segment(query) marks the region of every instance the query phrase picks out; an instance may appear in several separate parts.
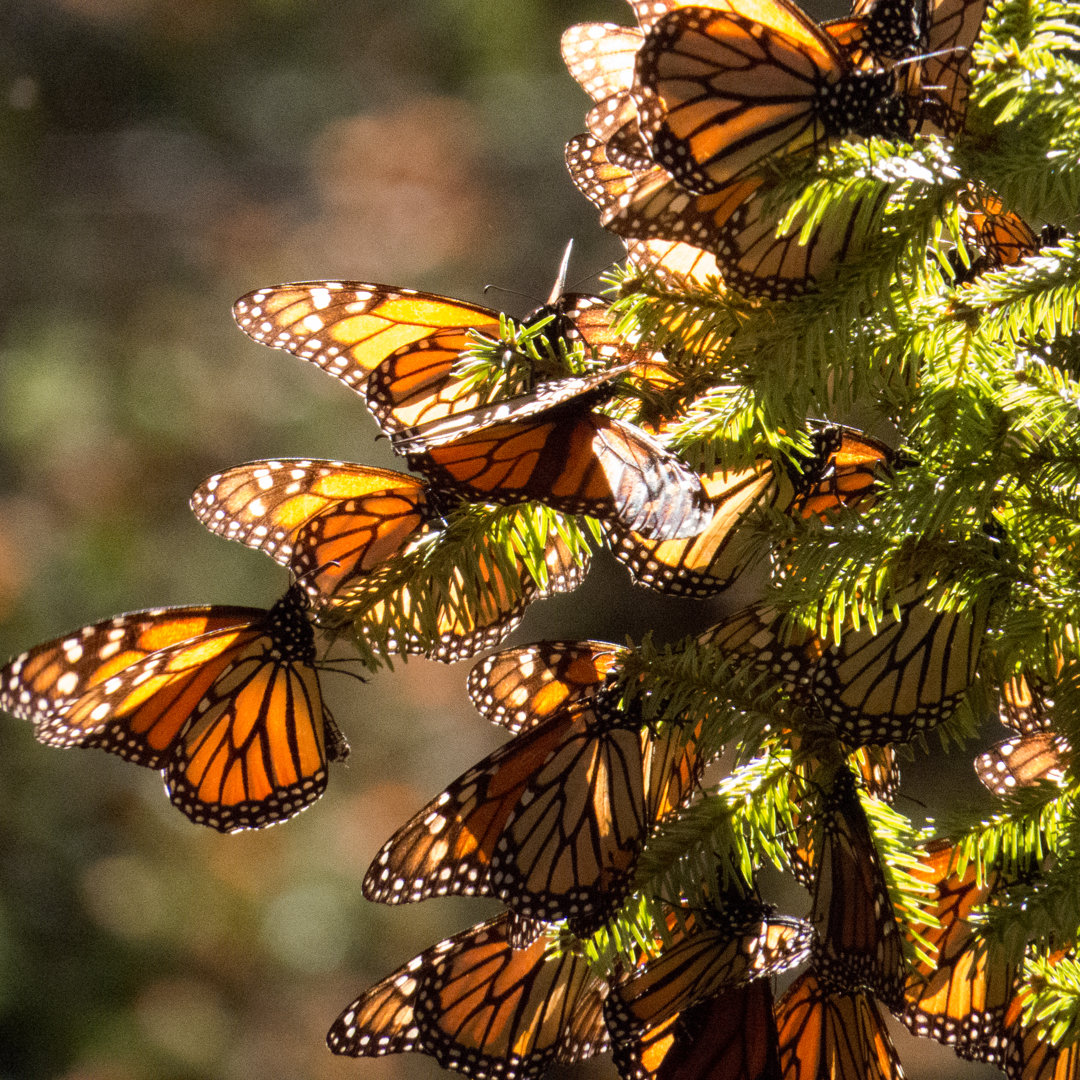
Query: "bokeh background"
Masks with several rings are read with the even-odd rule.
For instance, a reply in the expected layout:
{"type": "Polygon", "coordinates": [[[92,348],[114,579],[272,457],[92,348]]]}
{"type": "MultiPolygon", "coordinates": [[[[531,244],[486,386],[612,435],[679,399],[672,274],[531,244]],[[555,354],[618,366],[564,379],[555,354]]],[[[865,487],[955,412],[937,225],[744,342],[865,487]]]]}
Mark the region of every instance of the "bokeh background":
{"type": "MultiPolygon", "coordinates": [[[[236,295],[272,282],[329,277],[391,282],[483,302],[485,284],[516,292],[487,293],[487,302],[519,316],[546,297],[566,239],[577,240],[570,281],[583,288],[621,252],[563,172],[562,143],[581,128],[587,100],[561,67],[557,44],[563,27],[582,20],[631,21],[617,0],[338,0],[4,0],[0,5],[0,657],[116,612],[171,603],[272,603],[286,583],[270,560],[206,534],[186,510],[189,491],[210,472],[250,459],[278,455],[336,456],[394,466],[357,397],[311,366],[253,344],[233,327],[228,311],[236,295]]],[[[328,1024],[358,991],[431,943],[492,913],[491,903],[447,900],[396,909],[367,904],[358,888],[372,854],[405,817],[501,740],[470,708],[463,689],[467,668],[413,660],[364,684],[328,675],[328,698],[354,749],[320,804],[281,828],[226,837],[192,825],[167,804],[158,776],[99,753],[57,752],[35,744],[28,725],[0,715],[0,1078],[123,1080],[436,1077],[440,1070],[416,1055],[361,1062],[334,1058],[322,1043],[328,1024]]],[[[536,605],[514,640],[656,632],[667,639],[714,622],[732,602],[662,602],[631,586],[621,568],[601,559],[579,594],[536,605]]],[[[904,1043],[911,1077],[994,1076],[937,1048],[904,1043]]],[[[930,799],[935,777],[920,765],[909,771],[908,797],[930,799]]],[[[982,797],[967,768],[952,787],[958,801],[982,797]]],[[[615,1077],[608,1060],[572,1070],[579,1077],[615,1077]]]]}

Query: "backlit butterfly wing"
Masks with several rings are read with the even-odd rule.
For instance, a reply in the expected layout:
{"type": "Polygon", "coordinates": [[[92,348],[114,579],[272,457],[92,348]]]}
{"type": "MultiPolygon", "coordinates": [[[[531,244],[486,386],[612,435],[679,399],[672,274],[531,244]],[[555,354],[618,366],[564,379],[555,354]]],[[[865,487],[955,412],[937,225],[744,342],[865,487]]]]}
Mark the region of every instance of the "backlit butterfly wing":
{"type": "Polygon", "coordinates": [[[705,634],[701,641],[715,646],[728,655],[743,657],[753,670],[771,673],[783,688],[835,723],[838,738],[854,748],[866,745],[906,741],[946,719],[963,699],[974,679],[985,630],[985,608],[973,612],[935,611],[924,603],[925,593],[917,584],[899,596],[900,619],[888,613],[878,621],[876,634],[868,625],[845,632],[839,644],[829,644],[807,628],[797,626],[785,631],[783,614],[768,605],[757,605],[737,612],[705,634]]]}
{"type": "Polygon", "coordinates": [[[576,589],[586,577],[589,559],[573,552],[554,529],[549,534],[544,555],[546,581],[540,585],[517,552],[508,558],[499,539],[486,534],[477,544],[473,576],[467,580],[460,566],[455,567],[449,579],[430,573],[414,575],[404,584],[398,583],[386,594],[381,570],[343,580],[335,596],[334,611],[355,621],[357,632],[376,649],[421,656],[447,663],[469,658],[497,645],[519,624],[532,600],[576,589]]]}
{"type": "Polygon", "coordinates": [[[647,167],[652,164],[638,128],[637,109],[631,95],[636,53],[644,38],[640,30],[608,24],[589,23],[571,26],[562,35],[561,46],[562,57],[570,73],[595,102],[586,119],[589,132],[606,145],[609,160],[633,168],[647,167]]]}
{"type": "Polygon", "coordinates": [[[857,256],[864,246],[873,216],[883,204],[882,198],[871,206],[852,203],[840,215],[812,229],[806,243],[800,242],[805,219],[800,213],[787,231],[777,236],[777,227],[786,210],[782,207],[767,209],[766,192],[758,178],[734,181],[711,194],[693,195],[682,188],[660,167],[634,172],[607,161],[602,144],[587,135],[574,137],[567,145],[567,165],[575,185],[601,210],[601,224],[633,244],[630,252],[637,263],[675,287],[714,285],[713,276],[719,272],[725,283],[749,296],[785,298],[803,293],[834,274],[838,265],[857,256]]]}
{"type": "Polygon", "coordinates": [[[690,192],[713,192],[736,179],[759,175],[769,158],[797,153],[817,156],[837,137],[847,134],[900,134],[900,108],[891,74],[852,68],[827,34],[787,0],[728,0],[721,6],[681,7],[666,14],[651,27],[637,56],[635,90],[641,129],[656,161],[690,192]]]}
{"type": "MultiPolygon", "coordinates": [[[[366,388],[367,403],[381,428],[397,442],[407,439],[412,449],[429,442],[432,430],[438,430],[443,441],[489,422],[505,408],[500,404],[488,405],[489,395],[469,386],[453,370],[465,353],[477,344],[467,332],[444,331],[394,351],[373,372],[366,388]]],[[[542,334],[551,350],[551,364],[560,362],[559,349],[581,341],[592,360],[630,359],[634,350],[614,336],[608,301],[588,294],[560,293],[554,297],[531,314],[523,324],[527,328],[548,319],[542,334]]],[[[550,379],[536,388],[537,409],[582,391],[569,379],[550,379]]],[[[532,372],[527,386],[499,388],[504,396],[530,389],[532,372]]],[[[598,385],[615,376],[600,377],[598,385]]]]}
{"type": "Polygon", "coordinates": [[[767,506],[787,507],[794,495],[794,490],[783,471],[778,475],[771,461],[763,460],[748,468],[734,471],[718,470],[701,479],[710,500],[711,521],[698,535],[681,540],[651,541],[608,520],[600,525],[614,556],[628,567],[635,581],[661,592],[677,595],[708,596],[727,588],[762,550],[757,537],[739,531],[739,525],[757,509],[767,506]]]}
{"type": "Polygon", "coordinates": [[[890,1007],[900,1006],[906,975],[901,934],[877,856],[876,846],[850,772],[841,769],[825,802],[820,843],[815,837],[815,849],[822,854],[815,868],[812,917],[819,941],[815,953],[815,968],[823,986],[833,991],[845,992],[869,988],[890,1007]]]}
{"type": "Polygon", "coordinates": [[[973,907],[985,903],[1000,881],[992,872],[980,883],[975,863],[971,862],[960,875],[955,848],[948,840],[936,840],[927,845],[922,867],[913,872],[932,888],[927,909],[933,920],[919,925],[919,933],[936,952],[931,964],[919,959],[905,987],[905,1005],[897,1017],[914,1033],[953,1046],[961,1055],[1001,1065],[1005,1049],[1000,1036],[1018,971],[998,945],[986,944],[975,936],[970,918],[973,907]]]}
{"type": "Polygon", "coordinates": [[[985,271],[1015,265],[1039,250],[1039,240],[1027,224],[1015,212],[1007,211],[999,198],[991,192],[970,187],[960,194],[962,234],[965,244],[974,254],[970,267],[958,275],[960,280],[966,280],[985,271]]]}
{"type": "Polygon", "coordinates": [[[573,1063],[603,1051],[608,1044],[601,1011],[606,985],[590,971],[585,959],[566,953],[557,957],[546,954],[549,944],[543,937],[523,949],[514,949],[509,942],[509,918],[504,915],[440,942],[364,993],[345,1010],[330,1029],[326,1042],[334,1053],[358,1057],[413,1051],[431,1055],[444,1067],[462,1072],[476,1080],[513,1080],[540,1076],[555,1062],[573,1063]]]}
{"type": "Polygon", "coordinates": [[[434,446],[424,454],[409,454],[410,467],[420,470],[437,491],[493,503],[512,504],[534,499],[564,513],[616,519],[645,536],[663,539],[698,533],[708,521],[707,498],[697,475],[641,430],[575,402],[521,423],[498,422],[444,445],[434,446]]]}
{"type": "Polygon", "coordinates": [[[662,286],[684,290],[703,287],[715,290],[720,288],[720,271],[715,255],[690,244],[678,241],[657,239],[642,240],[624,239],[629,264],[653,275],[662,286]]]}
{"type": "MultiPolygon", "coordinates": [[[[293,588],[268,612],[255,609],[242,621],[213,609],[166,609],[159,614],[164,638],[172,635],[173,627],[223,619],[226,625],[168,644],[102,679],[85,678],[85,690],[60,707],[36,720],[39,739],[52,745],[99,747],[151,768],[162,768],[170,798],[191,820],[224,831],[260,827],[288,819],[320,796],[326,785],[328,760],[344,760],[349,748],[322,703],[315,661],[314,640],[302,591],[293,588]]],[[[19,671],[4,674],[9,693],[21,697],[19,671]]],[[[141,622],[149,613],[135,613],[141,622]]]]}
{"type": "Polygon", "coordinates": [[[995,795],[1005,796],[1019,787],[1029,786],[1043,781],[1062,787],[1065,781],[1063,754],[1069,754],[1069,745],[1066,740],[1049,732],[1035,732],[1027,735],[1019,735],[999,743],[976,757],[974,767],[979,780],[995,795]]]}
{"type": "Polygon", "coordinates": [[[624,647],[600,641],[546,641],[503,651],[481,661],[471,670],[467,679],[467,690],[474,705],[485,718],[515,734],[535,726],[565,707],[595,697],[610,672],[617,670],[624,647]]]}
{"type": "Polygon", "coordinates": [[[759,904],[755,910],[739,910],[731,914],[697,918],[655,957],[614,982],[604,1010],[614,1040],[631,1039],[666,1023],[670,1018],[713,996],[784,971],[803,962],[810,953],[812,936],[809,926],[800,920],[771,915],[759,904]]]}
{"type": "MultiPolygon", "coordinates": [[[[1048,730],[1052,727],[1054,703],[1049,694],[1052,688],[1046,681],[1030,672],[1015,675],[1002,688],[999,709],[999,719],[1002,725],[1018,734],[1025,735],[1048,730]]],[[[1061,672],[1062,662],[1059,654],[1056,659],[1057,674],[1061,672]]]]}
{"type": "Polygon", "coordinates": [[[261,609],[223,606],[163,608],[128,613],[83,628],[63,638],[42,644],[14,658],[0,670],[0,707],[18,718],[34,721],[39,742],[60,747],[82,744],[83,733],[63,722],[63,714],[86,692],[158,651],[214,631],[242,627],[265,614],[261,609]]]}
{"type": "Polygon", "coordinates": [[[816,460],[808,463],[791,508],[791,514],[807,518],[814,515],[828,521],[829,515],[842,508],[859,506],[863,511],[870,506],[880,481],[887,471],[894,454],[884,443],[849,426],[820,433],[818,438],[822,445],[816,460]],[[830,437],[835,433],[835,445],[830,437]]]}
{"type": "Polygon", "coordinates": [[[899,619],[889,613],[878,622],[876,634],[868,625],[844,634],[840,643],[828,647],[815,667],[812,691],[815,706],[836,724],[840,738],[852,745],[908,741],[919,731],[933,727],[951,715],[974,681],[985,630],[985,608],[971,612],[935,611],[925,603],[925,591],[916,583],[898,597],[899,619]]]}
{"type": "Polygon", "coordinates": [[[963,128],[970,89],[970,69],[972,61],[972,48],[978,38],[987,6],[987,0],[930,0],[930,13],[923,48],[923,58],[914,70],[907,96],[916,129],[923,134],[955,135],[963,128]]]}
{"type": "Polygon", "coordinates": [[[490,895],[489,869],[496,842],[509,816],[534,775],[551,755],[574,734],[587,732],[592,721],[592,712],[563,710],[508,742],[460,777],[405,824],[380,849],[363,880],[363,896],[372,901],[391,904],[409,903],[440,895],[490,895]]]}
{"type": "Polygon", "coordinates": [[[428,293],[352,281],[316,281],[285,284],[256,290],[238,299],[232,311],[238,326],[257,342],[286,351],[315,364],[360,394],[370,375],[381,362],[397,350],[442,335],[456,335],[463,341],[470,330],[498,338],[499,315],[484,307],[428,293]]]}
{"type": "Polygon", "coordinates": [[[402,548],[432,516],[422,481],[402,473],[338,461],[303,459],[279,459],[247,463],[210,477],[190,497],[194,514],[210,531],[264,552],[294,570],[311,597],[330,601],[344,582],[352,576],[369,572],[402,548]]]}
{"type": "Polygon", "coordinates": [[[616,723],[587,704],[564,709],[522,733],[467,772],[401,828],[378,853],[362,884],[366,898],[387,903],[408,903],[439,895],[500,895],[518,915],[530,919],[568,918],[575,933],[600,924],[625,894],[636,859],[652,825],[690,794],[701,768],[692,736],[677,742],[674,732],[654,746],[648,733],[616,723]],[[512,847],[530,828],[514,815],[534,807],[542,811],[543,825],[556,830],[567,848],[553,852],[547,836],[539,832],[529,846],[512,847]],[[569,877],[564,877],[569,857],[578,859],[569,877]],[[513,836],[510,846],[499,844],[504,836],[513,836]]]}
{"type": "Polygon", "coordinates": [[[605,705],[594,705],[603,731],[577,731],[564,740],[538,769],[511,813],[497,842],[490,866],[493,892],[523,917],[543,921],[567,919],[573,932],[584,937],[602,925],[629,892],[638,858],[655,824],[683,804],[692,793],[704,765],[696,748],[697,735],[670,723],[655,737],[605,705]]]}
{"type": "MultiPolygon", "coordinates": [[[[1028,1025],[1024,1024],[1024,1013],[1030,993],[1029,988],[1022,988],[1012,997],[1002,1027],[1005,1044],[1003,1063],[1007,1080],[1076,1080],[1080,1075],[1080,1043],[1064,1041],[1055,1046],[1046,1032],[1041,1032],[1038,1022],[1028,1025]]],[[[1075,961],[1075,952],[1066,953],[1060,950],[1047,957],[1054,965],[1068,956],[1075,961]]]]}
{"type": "Polygon", "coordinates": [[[812,970],[800,975],[777,1004],[776,1016],[779,1033],[781,1071],[785,1080],[903,1080],[904,1075],[894,1046],[879,1009],[872,996],[864,992],[846,994],[830,993],[812,970]]]}
{"type": "Polygon", "coordinates": [[[770,978],[760,978],[746,985],[725,991],[688,1008],[656,1026],[624,1036],[613,1043],[614,1062],[623,1080],[782,1080],[779,1063],[778,1040],[770,978]]]}
{"type": "Polygon", "coordinates": [[[858,770],[864,785],[871,796],[885,802],[892,803],[898,793],[900,781],[900,770],[895,751],[889,746],[865,746],[858,749],[851,754],[849,761],[850,766],[858,770]]]}

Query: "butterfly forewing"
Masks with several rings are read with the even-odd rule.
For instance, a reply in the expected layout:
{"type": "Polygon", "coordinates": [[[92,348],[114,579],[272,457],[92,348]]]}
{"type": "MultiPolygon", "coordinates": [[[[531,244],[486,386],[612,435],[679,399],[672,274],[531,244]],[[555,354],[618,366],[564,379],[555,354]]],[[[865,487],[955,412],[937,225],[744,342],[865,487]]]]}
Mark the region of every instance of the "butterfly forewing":
{"type": "Polygon", "coordinates": [[[1001,945],[980,941],[970,917],[974,908],[987,902],[1001,879],[995,872],[980,880],[975,862],[968,862],[962,875],[959,870],[957,849],[948,840],[935,840],[927,844],[922,865],[913,872],[930,887],[926,908],[930,918],[916,927],[934,953],[930,962],[919,958],[905,987],[905,1003],[898,1017],[917,1036],[930,1038],[953,1047],[960,1055],[1002,1065],[1005,1051],[1002,1033],[1018,969],[1001,945]]]}
{"type": "Polygon", "coordinates": [[[613,1042],[614,1062],[623,1080],[782,1080],[779,1064],[778,1039],[770,978],[761,978],[746,985],[730,989],[698,1003],[651,1028],[628,1034],[613,1042]]]}
{"type": "Polygon", "coordinates": [[[212,532],[264,552],[282,564],[296,568],[310,591],[317,595],[334,591],[323,587],[323,577],[329,572],[340,578],[352,570],[367,571],[399,549],[429,517],[423,482],[402,473],[339,461],[304,459],[275,459],[248,463],[207,478],[192,495],[191,506],[197,518],[212,532]]]}
{"type": "Polygon", "coordinates": [[[490,895],[489,870],[497,842],[510,815],[539,768],[574,733],[585,729],[588,717],[565,710],[520,735],[461,776],[402,827],[380,850],[364,878],[363,891],[368,900],[386,903],[408,903],[439,895],[490,895]]]}
{"type": "Polygon", "coordinates": [[[831,990],[845,992],[863,988],[871,990],[890,1007],[900,1006],[906,974],[901,933],[883,876],[873,836],[855,790],[853,778],[845,769],[838,774],[825,806],[820,847],[815,837],[815,849],[822,853],[815,866],[812,918],[819,939],[814,962],[821,982],[831,990]]]}
{"type": "Polygon", "coordinates": [[[287,284],[256,290],[238,299],[232,312],[239,327],[253,339],[270,347],[282,349],[319,366],[357,392],[361,392],[374,368],[396,350],[442,332],[476,330],[497,337],[499,324],[498,314],[480,306],[432,294],[372,283],[320,281],[287,284]]]}
{"type": "Polygon", "coordinates": [[[663,539],[698,533],[708,521],[707,500],[699,478],[673,455],[637,428],[599,413],[572,406],[519,423],[496,423],[423,454],[409,455],[410,465],[425,474],[434,488],[452,495],[511,505],[534,499],[564,513],[616,518],[642,535],[663,539]]]}
{"type": "Polygon", "coordinates": [[[770,916],[757,904],[757,910],[730,915],[697,917],[658,954],[615,982],[605,1009],[610,1029],[616,1038],[633,1038],[710,997],[781,972],[804,961],[809,954],[812,936],[809,926],[799,920],[770,916]]]}
{"type": "Polygon", "coordinates": [[[1026,735],[1019,735],[999,743],[976,757],[974,765],[977,776],[988,789],[998,796],[1005,796],[1018,788],[1043,782],[1064,786],[1065,776],[1063,756],[1069,753],[1068,741],[1049,732],[1034,732],[1026,735]]]}
{"type": "Polygon", "coordinates": [[[14,658],[0,670],[0,708],[22,719],[30,720],[48,732],[48,720],[57,718],[83,694],[161,649],[218,630],[243,626],[264,613],[259,608],[208,606],[154,609],[129,613],[82,628],[67,636],[36,647],[14,658]]]}

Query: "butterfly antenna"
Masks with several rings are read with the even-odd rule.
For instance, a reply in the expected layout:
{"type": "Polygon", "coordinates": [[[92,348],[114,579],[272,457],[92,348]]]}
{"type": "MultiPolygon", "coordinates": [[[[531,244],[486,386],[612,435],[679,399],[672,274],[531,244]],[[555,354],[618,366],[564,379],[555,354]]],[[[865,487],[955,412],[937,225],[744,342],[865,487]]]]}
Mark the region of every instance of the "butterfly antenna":
{"type": "Polygon", "coordinates": [[[564,293],[568,268],[573,246],[573,239],[571,238],[566,245],[560,265],[555,283],[546,303],[550,306],[555,306],[564,293]]]}
{"type": "MultiPolygon", "coordinates": [[[[928,53],[920,54],[903,58],[895,62],[894,68],[898,68],[910,65],[916,63],[921,63],[927,60],[940,58],[963,53],[970,50],[960,46],[954,46],[928,53]]],[[[928,87],[923,87],[923,89],[928,89],[928,87]]]]}

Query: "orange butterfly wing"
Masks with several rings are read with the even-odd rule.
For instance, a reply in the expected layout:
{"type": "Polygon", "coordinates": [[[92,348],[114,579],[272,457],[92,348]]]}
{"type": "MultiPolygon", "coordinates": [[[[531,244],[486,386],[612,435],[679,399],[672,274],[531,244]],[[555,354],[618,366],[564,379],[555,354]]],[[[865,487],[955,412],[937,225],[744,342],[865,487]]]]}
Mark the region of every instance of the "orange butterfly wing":
{"type": "Polygon", "coordinates": [[[919,926],[919,932],[935,952],[932,963],[919,960],[905,987],[905,1004],[898,1017],[913,1033],[950,1045],[963,1055],[997,1064],[1003,1063],[1004,1049],[1001,1034],[1018,970],[997,946],[985,944],[976,938],[970,918],[973,908],[986,902],[1001,880],[993,874],[980,883],[975,863],[968,863],[962,876],[958,871],[956,849],[949,841],[937,840],[927,844],[923,865],[914,873],[932,888],[926,909],[936,922],[919,926]]]}
{"type": "Polygon", "coordinates": [[[378,284],[349,281],[312,281],[286,284],[255,290],[237,300],[232,311],[239,328],[259,343],[284,350],[313,363],[359,393],[376,367],[398,349],[428,340],[435,335],[472,330],[498,337],[499,315],[486,308],[442,296],[378,284]]]}
{"type": "Polygon", "coordinates": [[[634,530],[651,537],[668,538],[697,533],[708,522],[706,493],[696,475],[665,449],[634,426],[588,410],[574,403],[523,422],[495,423],[456,440],[409,457],[410,466],[422,472],[436,490],[489,502],[513,504],[528,500],[536,500],[564,513],[616,518],[634,530]]]}
{"type": "Polygon", "coordinates": [[[207,478],[191,496],[191,506],[197,518],[212,532],[264,552],[282,564],[291,567],[311,596],[329,601],[349,577],[370,571],[403,547],[432,516],[422,481],[399,472],[337,461],[306,459],[276,459],[248,463],[207,478]]]}
{"type": "Polygon", "coordinates": [[[805,218],[799,214],[788,231],[776,235],[783,208],[766,209],[766,192],[758,178],[735,180],[713,193],[692,195],[679,186],[664,169],[656,167],[634,172],[607,160],[602,143],[584,134],[567,143],[566,162],[574,183],[601,211],[601,224],[625,239],[633,262],[677,288],[715,287],[717,274],[725,284],[751,296],[786,298],[803,293],[834,273],[837,265],[859,254],[869,233],[870,222],[883,204],[883,199],[870,206],[852,203],[840,220],[813,229],[806,243],[800,241],[805,218]]]}
{"type": "Polygon", "coordinates": [[[154,609],[129,613],[85,627],[62,638],[38,646],[14,658],[0,670],[0,707],[15,716],[35,722],[38,740],[58,747],[78,744],[80,731],[61,722],[62,715],[82,695],[157,651],[217,630],[242,627],[264,614],[260,609],[222,606],[154,609]]]}
{"type": "Polygon", "coordinates": [[[976,757],[974,765],[978,778],[990,791],[999,796],[1004,796],[1018,788],[1045,781],[1062,787],[1066,781],[1063,757],[1069,754],[1068,741],[1049,732],[1034,732],[1026,735],[1019,735],[999,743],[976,757]]]}
{"type": "Polygon", "coordinates": [[[812,893],[813,901],[811,917],[819,939],[814,961],[820,981],[831,990],[845,992],[862,988],[870,989],[890,1007],[900,1007],[906,975],[901,933],[883,876],[874,840],[850,773],[845,768],[839,772],[825,803],[820,844],[815,836],[815,849],[819,851],[812,893]]]}
{"type": "Polygon", "coordinates": [[[809,926],[801,920],[769,915],[761,905],[752,904],[734,911],[697,915],[687,920],[685,931],[674,934],[671,944],[665,944],[657,957],[648,960],[614,982],[605,1011],[610,1030],[617,1040],[640,1038],[644,1031],[661,1026],[674,1016],[715,995],[782,972],[803,962],[810,953],[812,936],[809,926]]]}
{"type": "Polygon", "coordinates": [[[851,67],[829,36],[796,7],[783,0],[729,0],[721,6],[679,7],[660,18],[648,31],[637,57],[635,91],[641,129],[656,161],[690,192],[713,192],[734,180],[759,174],[769,158],[796,153],[814,155],[822,152],[833,138],[849,133],[899,133],[899,116],[890,117],[887,107],[893,104],[893,79],[887,72],[866,72],[851,67]]]}
{"type": "Polygon", "coordinates": [[[29,667],[19,658],[5,669],[5,693],[21,699],[25,672],[42,698],[41,677],[48,668],[53,686],[63,688],[81,680],[77,695],[54,698],[45,710],[19,706],[35,723],[38,740],[54,746],[98,747],[147,767],[163,770],[172,801],[192,820],[224,831],[258,827],[288,818],[319,796],[325,787],[327,758],[340,761],[348,752],[347,744],[322,706],[314,660],[314,640],[301,593],[292,590],[270,610],[223,608],[179,608],[123,616],[26,654],[33,660],[52,655],[52,668],[29,667]],[[73,641],[83,641],[83,655],[73,663],[73,641]],[[86,646],[103,642],[118,646],[114,652],[101,645],[94,653],[86,646]],[[60,652],[69,668],[58,675],[60,652]]]}
{"type": "Polygon", "coordinates": [[[614,1061],[623,1080],[750,1080],[781,1080],[778,1049],[778,1037],[770,978],[761,978],[746,985],[720,993],[676,1014],[657,1026],[616,1040],[613,1044],[614,1061]]]}
{"type": "Polygon", "coordinates": [[[830,994],[811,970],[796,980],[777,1004],[776,1016],[779,1033],[781,1071],[785,1080],[903,1080],[904,1075],[894,1046],[877,1005],[868,993],[830,994]]]}
{"type": "Polygon", "coordinates": [[[358,1057],[413,1051],[432,1055],[443,1067],[494,1080],[516,1080],[540,1076],[555,1062],[573,1063],[603,1051],[607,1045],[601,1010],[606,984],[591,972],[584,959],[569,953],[552,957],[544,937],[519,950],[510,943],[510,919],[505,914],[463,932],[432,947],[357,998],[332,1025],[326,1041],[334,1053],[358,1057]]]}
{"type": "Polygon", "coordinates": [[[604,684],[606,676],[617,669],[624,647],[599,641],[547,641],[502,651],[481,661],[471,670],[467,679],[467,690],[474,705],[485,718],[515,734],[535,726],[565,707],[593,697],[604,684]]]}

